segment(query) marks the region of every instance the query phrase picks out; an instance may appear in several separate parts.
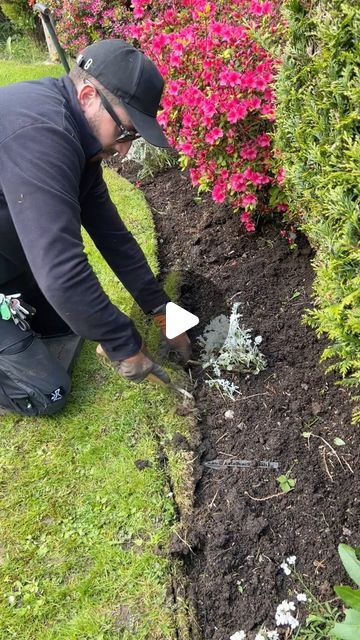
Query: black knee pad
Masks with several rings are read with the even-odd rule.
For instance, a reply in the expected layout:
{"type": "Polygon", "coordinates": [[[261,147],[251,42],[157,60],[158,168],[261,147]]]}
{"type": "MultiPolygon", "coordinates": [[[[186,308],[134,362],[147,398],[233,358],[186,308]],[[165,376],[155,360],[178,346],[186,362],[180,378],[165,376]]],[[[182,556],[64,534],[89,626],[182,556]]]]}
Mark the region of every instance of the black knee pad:
{"type": "Polygon", "coordinates": [[[23,338],[20,334],[18,341],[12,342],[0,348],[0,354],[7,355],[12,355],[26,350],[31,344],[34,338],[33,334],[27,331],[23,338]]]}
{"type": "Polygon", "coordinates": [[[10,321],[0,321],[0,405],[13,412],[25,415],[50,415],[59,411],[64,407],[70,391],[71,381],[68,374],[59,362],[39,339],[30,332],[23,332],[10,321]]]}

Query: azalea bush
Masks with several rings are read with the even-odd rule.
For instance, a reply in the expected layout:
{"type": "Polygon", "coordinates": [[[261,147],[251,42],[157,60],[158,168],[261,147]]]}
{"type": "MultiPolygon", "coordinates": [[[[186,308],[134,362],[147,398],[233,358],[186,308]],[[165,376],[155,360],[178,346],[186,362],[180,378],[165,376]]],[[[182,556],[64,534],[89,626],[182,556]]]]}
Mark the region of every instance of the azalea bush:
{"type": "Polygon", "coordinates": [[[283,23],[279,14],[280,0],[235,0],[214,2],[203,0],[133,0],[129,2],[116,0],[70,1],[50,0],[49,5],[58,17],[57,28],[64,47],[73,52],[99,38],[108,37],[123,37],[141,48],[158,66],[166,81],[166,86],[159,118],[171,142],[180,153],[180,166],[189,168],[192,183],[202,191],[210,191],[215,202],[229,202],[236,211],[240,211],[240,218],[248,231],[255,230],[254,213],[268,212],[268,190],[273,189],[272,202],[281,210],[286,209],[277,195],[276,185],[282,180],[282,174],[276,175],[272,168],[271,133],[274,117],[274,94],[272,86],[276,65],[275,57],[262,47],[257,38],[262,31],[275,35],[282,30],[283,23]]]}
{"type": "Polygon", "coordinates": [[[272,86],[276,65],[275,58],[257,43],[254,33],[261,27],[274,31],[282,25],[278,13],[279,2],[248,0],[209,2],[205,0],[181,0],[164,2],[140,0],[133,0],[134,22],[125,31],[127,37],[131,36],[156,63],[166,80],[166,90],[162,103],[163,109],[159,117],[171,142],[180,153],[182,167],[188,167],[193,185],[204,191],[210,190],[214,200],[219,203],[227,201],[241,213],[240,217],[248,231],[255,229],[253,211],[267,211],[266,199],[259,200],[258,195],[263,188],[276,184],[277,177],[272,172],[270,133],[274,116],[274,94],[272,86]]]}
{"type": "MultiPolygon", "coordinates": [[[[132,19],[132,15],[129,11],[130,0],[47,0],[45,4],[52,12],[56,21],[56,30],[62,45],[69,54],[75,55],[84,47],[96,40],[111,37],[121,37],[123,33],[123,23],[132,19]]],[[[31,7],[37,0],[28,0],[31,7]]]]}

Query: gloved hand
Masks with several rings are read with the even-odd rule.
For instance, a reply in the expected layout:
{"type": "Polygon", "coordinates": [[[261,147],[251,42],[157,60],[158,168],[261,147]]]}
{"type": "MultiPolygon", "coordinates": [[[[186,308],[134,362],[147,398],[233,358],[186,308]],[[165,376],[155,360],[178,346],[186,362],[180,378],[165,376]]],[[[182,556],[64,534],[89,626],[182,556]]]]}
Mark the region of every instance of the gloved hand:
{"type": "MultiPolygon", "coordinates": [[[[157,363],[153,362],[143,346],[142,346],[141,350],[133,356],[130,357],[124,360],[114,361],[112,363],[117,372],[127,379],[137,383],[140,383],[148,377],[152,381],[164,384],[170,384],[170,379],[167,374],[157,363]]],[[[96,353],[102,357],[107,358],[107,356],[99,343],[96,353]]]]}
{"type": "Polygon", "coordinates": [[[190,360],[192,355],[192,351],[191,342],[186,332],[181,334],[175,338],[171,339],[166,338],[166,305],[162,305],[159,309],[152,313],[152,317],[155,322],[160,328],[162,332],[166,339],[167,344],[169,345],[170,349],[176,351],[180,356],[184,365],[190,360]]]}

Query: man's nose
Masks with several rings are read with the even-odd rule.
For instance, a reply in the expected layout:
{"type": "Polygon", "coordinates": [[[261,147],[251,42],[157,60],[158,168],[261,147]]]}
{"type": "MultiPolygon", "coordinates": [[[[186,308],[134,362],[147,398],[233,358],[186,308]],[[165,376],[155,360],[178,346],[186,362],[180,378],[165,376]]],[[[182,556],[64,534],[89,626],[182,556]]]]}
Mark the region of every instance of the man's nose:
{"type": "Polygon", "coordinates": [[[120,142],[116,143],[115,147],[117,151],[121,156],[125,157],[129,150],[132,144],[132,141],[129,141],[125,142],[120,142]]]}

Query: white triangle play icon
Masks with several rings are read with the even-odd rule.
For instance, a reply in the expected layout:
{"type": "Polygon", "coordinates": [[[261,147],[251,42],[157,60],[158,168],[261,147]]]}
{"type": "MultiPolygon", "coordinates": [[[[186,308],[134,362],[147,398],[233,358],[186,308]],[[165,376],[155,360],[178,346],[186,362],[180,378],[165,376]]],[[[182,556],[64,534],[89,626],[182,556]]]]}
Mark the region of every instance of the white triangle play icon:
{"type": "Polygon", "coordinates": [[[185,332],[199,323],[199,318],[174,303],[170,302],[166,304],[166,336],[168,339],[172,339],[185,332]]]}

